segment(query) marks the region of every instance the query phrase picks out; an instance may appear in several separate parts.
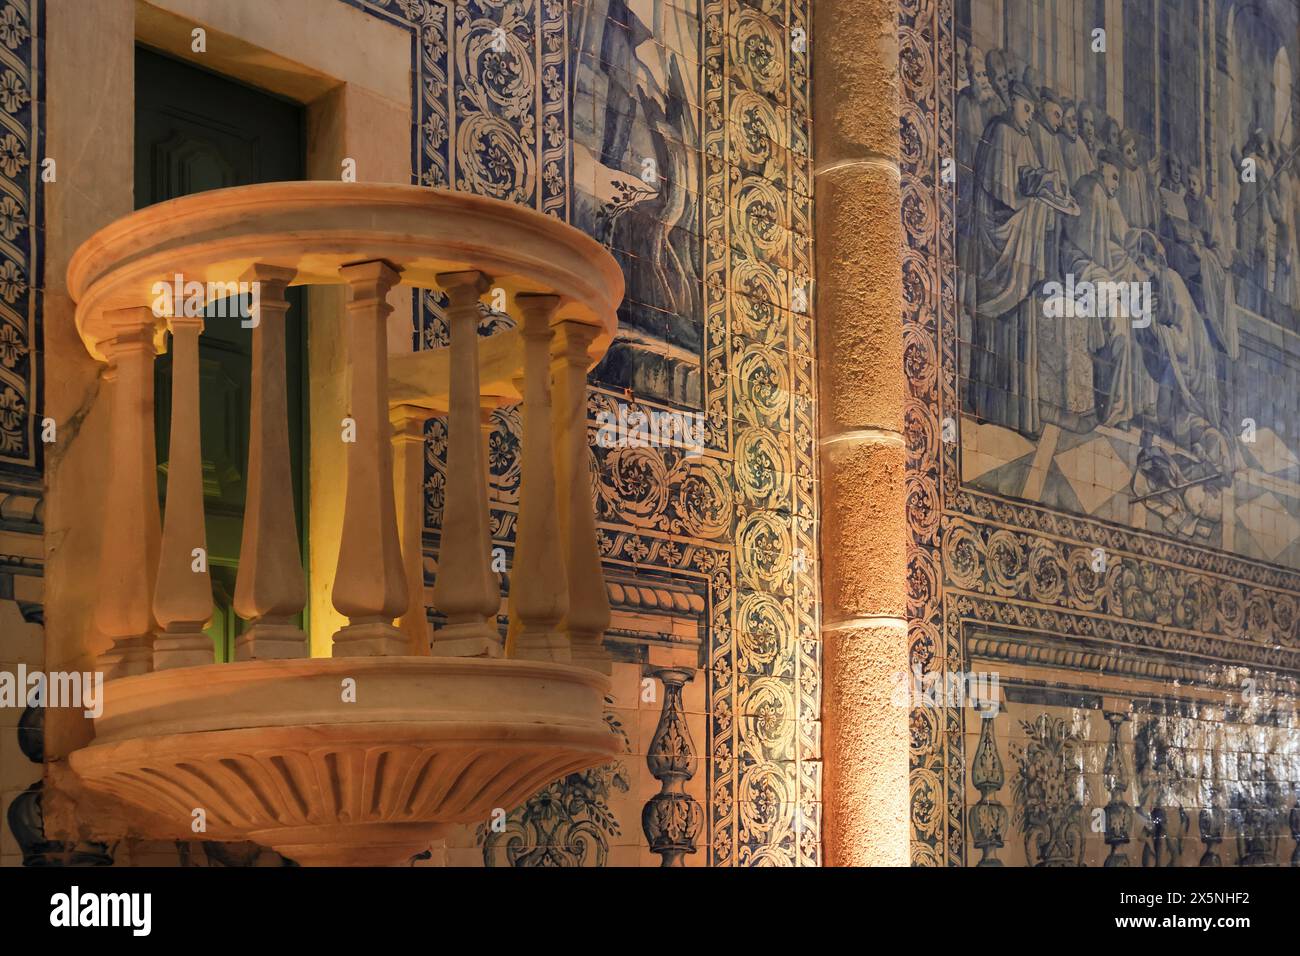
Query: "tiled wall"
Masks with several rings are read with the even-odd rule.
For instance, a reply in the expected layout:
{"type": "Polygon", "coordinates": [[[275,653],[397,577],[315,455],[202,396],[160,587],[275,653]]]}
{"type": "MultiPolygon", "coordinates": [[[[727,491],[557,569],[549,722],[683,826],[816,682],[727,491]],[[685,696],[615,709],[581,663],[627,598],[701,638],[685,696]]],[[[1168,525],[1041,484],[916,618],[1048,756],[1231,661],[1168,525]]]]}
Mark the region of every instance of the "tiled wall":
{"type": "MultiPolygon", "coordinates": [[[[562,780],[510,815],[504,830],[468,829],[448,841],[447,862],[474,865],[658,865],[668,855],[688,865],[815,865],[820,859],[815,437],[811,288],[811,185],[807,47],[808,9],[804,0],[620,0],[480,2],[374,1],[361,8],[413,25],[422,113],[415,127],[418,181],[476,191],[534,205],[581,228],[608,247],[624,269],[627,291],[615,344],[593,374],[590,403],[600,541],[613,616],[607,644],[616,661],[608,718],[625,742],[625,756],[614,764],[562,780]],[[600,447],[595,440],[596,415],[632,411],[701,414],[704,448],[600,447]],[[673,829],[654,798],[686,771],[690,809],[676,839],[691,852],[661,854],[673,829]],[[506,53],[492,49],[497,28],[505,28],[506,53]]],[[[519,424],[516,408],[499,411],[491,451],[494,541],[510,551],[517,505],[519,424]]],[[[430,423],[426,538],[431,582],[440,516],[445,427],[430,423]]],[[[423,302],[415,340],[425,348],[446,340],[436,295],[423,302]]],[[[485,312],[481,332],[487,334],[510,318],[485,312]]]]}
{"type": "MultiPolygon", "coordinates": [[[[607,718],[626,743],[617,763],[563,779],[510,816],[504,832],[470,827],[415,864],[446,861],[471,865],[659,865],[667,856],[690,865],[811,865],[820,861],[815,436],[813,376],[809,94],[806,40],[810,28],[807,0],[342,0],[409,33],[413,79],[412,180],[524,203],[573,223],[606,244],[624,267],[628,285],[618,340],[592,378],[591,406],[599,526],[613,617],[608,643],[616,662],[607,718]],[[617,406],[701,414],[705,425],[701,454],[659,447],[596,448],[596,413],[617,406]],[[689,799],[684,828],[678,831],[655,797],[682,774],[689,799]]],[[[275,865],[279,858],[244,847],[145,845],[38,847],[39,821],[28,850],[58,852],[64,861],[204,865],[275,865]]],[[[515,408],[505,408],[492,441],[493,536],[510,552],[517,504],[519,420],[515,408]]],[[[441,502],[441,422],[430,423],[426,551],[433,580],[441,502]]],[[[27,16],[20,0],[0,9],[0,59],[30,55],[29,34],[10,42],[27,16]]],[[[425,296],[417,312],[414,347],[435,347],[445,334],[437,296],[425,296]]],[[[27,301],[13,279],[0,262],[0,314],[27,301]]],[[[0,377],[9,382],[12,342],[0,333],[0,377]]],[[[10,83],[0,75],[0,106],[9,111],[10,83]]],[[[0,130],[0,173],[13,152],[0,130]]],[[[484,335],[509,318],[485,312],[484,335]]],[[[16,861],[18,848],[6,829],[4,851],[16,861]]],[[[0,247],[10,256],[0,203],[0,247]]],[[[13,405],[4,386],[0,412],[13,405]]]]}
{"type": "MultiPolygon", "coordinates": [[[[0,672],[15,674],[20,666],[39,671],[43,663],[41,579],[44,564],[43,519],[41,508],[41,388],[40,258],[43,244],[43,213],[40,183],[44,119],[43,8],[40,0],[10,0],[0,6],[0,672]]],[[[0,708],[0,865],[17,865],[23,853],[11,827],[39,823],[39,804],[34,787],[41,776],[39,736],[33,725],[37,713],[19,706],[0,708]]]]}
{"type": "Polygon", "coordinates": [[[1300,734],[1295,714],[1300,550],[1300,438],[1296,431],[1300,358],[1300,256],[1296,243],[1300,170],[1291,158],[1300,93],[1296,7],[1287,0],[1036,0],[903,0],[901,9],[906,315],[914,547],[911,554],[912,663],[924,673],[998,675],[1001,707],[985,718],[969,698],[913,709],[913,857],[922,865],[967,865],[984,858],[1015,864],[1165,865],[1289,863],[1297,846],[1300,734]],[[1148,282],[1157,299],[1146,316],[1055,311],[1048,282],[1148,282]]]}

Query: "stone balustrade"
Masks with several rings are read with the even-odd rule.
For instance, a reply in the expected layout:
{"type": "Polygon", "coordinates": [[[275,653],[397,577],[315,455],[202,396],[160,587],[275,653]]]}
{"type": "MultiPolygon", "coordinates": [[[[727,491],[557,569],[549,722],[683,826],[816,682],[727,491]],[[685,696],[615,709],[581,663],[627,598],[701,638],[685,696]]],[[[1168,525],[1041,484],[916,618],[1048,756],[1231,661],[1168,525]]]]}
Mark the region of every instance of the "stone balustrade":
{"type": "Polygon", "coordinates": [[[429,828],[464,818],[470,804],[396,786],[365,754],[387,746],[403,766],[497,780],[497,798],[519,800],[557,774],[595,763],[612,752],[599,716],[610,663],[601,642],[610,614],[596,544],[586,420],[586,373],[613,339],[624,279],[610,254],[576,229],[530,210],[477,196],[411,186],[295,181],[211,191],[144,208],[93,235],[68,267],[78,330],[91,356],[107,365],[111,392],[111,460],[105,470],[104,548],[91,646],[111,683],[94,744],[73,754],[72,765],[91,788],[141,810],[144,834],[170,834],[195,800],[222,807],[224,833],[249,835],[316,862],[359,860],[398,854],[429,828]],[[332,604],[346,621],[332,636],[333,671],[313,659],[299,619],[308,600],[290,473],[285,324],[289,285],[346,286],[347,417],[339,424],[347,463],[332,604]],[[199,373],[203,315],[157,293],[179,277],[211,291],[253,291],[248,314],[214,321],[245,321],[253,340],[246,501],[234,608],[244,622],[232,664],[217,665],[205,627],[214,609],[205,552],[199,373]],[[520,500],[505,639],[499,631],[500,585],[493,567],[483,422],[492,408],[522,402],[520,500]],[[447,415],[446,483],[433,603],[446,624],[431,632],[423,599],[424,422],[447,415]],[[440,289],[446,296],[450,343],[444,348],[390,357],[387,328],[393,289],[440,289]],[[152,366],[170,331],[173,356],[170,457],[164,509],[157,500],[152,366]],[[349,765],[392,798],[360,814],[324,804],[319,776],[349,765]],[[350,708],[303,697],[325,686],[311,675],[345,673],[383,689],[382,698],[350,708]],[[277,767],[275,785],[224,772],[252,734],[283,759],[248,771],[255,777],[277,767]],[[506,302],[516,327],[492,336],[479,336],[480,304],[488,293],[506,302]],[[251,787],[263,794],[278,787],[292,812],[242,813],[251,787]],[[215,682],[226,700],[247,702],[234,715],[194,709],[215,682]],[[538,682],[572,690],[541,695],[522,728],[510,716],[538,682]],[[427,690],[472,680],[475,690],[431,711],[427,690]],[[137,784],[146,770],[164,781],[165,800],[137,784]],[[217,769],[200,786],[185,769],[207,764],[217,769]],[[322,734],[342,756],[320,764],[322,734]]]}
{"type": "Polygon", "coordinates": [[[612,338],[622,275],[606,252],[577,231],[525,209],[476,197],[414,187],[306,182],[252,186],[199,194],[141,210],[90,238],[68,270],[79,330],[90,353],[112,370],[113,467],[107,470],[106,540],[131,543],[129,553],[105,549],[95,618],[106,644],[98,657],[111,678],[213,661],[204,627],[212,612],[210,581],[199,554],[205,549],[199,421],[198,346],[205,320],[174,303],[159,311],[156,282],[242,283],[259,290],[244,324],[252,325],[253,353],[246,503],[235,608],[245,624],[234,651],[237,660],[306,657],[309,643],[296,622],[307,600],[291,491],[285,361],[286,287],[303,284],[345,284],[349,414],[345,504],[332,602],[348,622],[333,635],[333,656],[428,655],[453,656],[502,655],[577,663],[609,672],[600,640],[608,621],[589,492],[584,375],[612,338]],[[507,646],[498,634],[499,582],[491,567],[487,475],[479,417],[483,407],[522,399],[522,482],[507,646]],[[440,413],[448,416],[447,477],[434,605],[447,623],[432,635],[423,608],[423,422],[440,413]],[[390,291],[400,286],[441,289],[448,298],[449,348],[389,358],[386,329],[390,291]],[[170,330],[173,354],[171,456],[161,532],[154,486],[152,363],[170,330]],[[518,327],[492,337],[478,336],[479,303],[496,288],[504,291],[518,327]]]}

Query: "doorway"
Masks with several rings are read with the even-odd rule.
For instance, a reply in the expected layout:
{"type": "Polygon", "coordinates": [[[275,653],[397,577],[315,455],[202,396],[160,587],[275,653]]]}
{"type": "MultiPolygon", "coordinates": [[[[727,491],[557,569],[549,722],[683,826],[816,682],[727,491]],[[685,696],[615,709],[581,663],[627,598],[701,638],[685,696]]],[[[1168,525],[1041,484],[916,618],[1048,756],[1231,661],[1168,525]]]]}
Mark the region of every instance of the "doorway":
{"type": "MultiPolygon", "coordinates": [[[[305,178],[304,112],[297,104],[139,46],[135,58],[135,207],[139,208],[210,189],[305,178]]],[[[207,630],[213,642],[216,662],[232,661],[235,640],[244,625],[233,610],[246,489],[253,330],[242,326],[235,309],[210,303],[200,345],[200,419],[208,561],[213,585],[214,616],[207,630]]],[[[290,446],[294,501],[302,556],[306,553],[305,483],[307,422],[305,289],[289,289],[286,340],[290,446]]],[[[171,348],[155,362],[156,438],[160,502],[165,500],[170,430],[171,348]]],[[[297,623],[306,630],[306,614],[297,623]]]]}

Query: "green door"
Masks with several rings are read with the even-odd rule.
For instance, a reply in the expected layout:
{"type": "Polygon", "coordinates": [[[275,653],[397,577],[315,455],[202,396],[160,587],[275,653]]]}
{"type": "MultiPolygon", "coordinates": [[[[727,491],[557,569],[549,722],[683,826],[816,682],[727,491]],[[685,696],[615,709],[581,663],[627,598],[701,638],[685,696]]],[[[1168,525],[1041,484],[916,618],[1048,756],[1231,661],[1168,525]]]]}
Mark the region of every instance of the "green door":
{"type": "MultiPolygon", "coordinates": [[[[137,208],[208,189],[304,178],[303,112],[296,104],[142,48],[136,48],[135,203],[137,208]]],[[[209,630],[218,662],[233,659],[234,640],[243,627],[232,608],[238,562],[246,488],[252,334],[237,318],[219,318],[212,304],[200,343],[200,395],[206,526],[215,611],[209,630]]],[[[287,333],[290,454],[295,479],[293,493],[301,537],[305,528],[303,477],[305,465],[304,290],[290,289],[287,333]]],[[[170,351],[156,362],[156,424],[160,500],[164,500],[169,446],[171,368],[170,351]]]]}

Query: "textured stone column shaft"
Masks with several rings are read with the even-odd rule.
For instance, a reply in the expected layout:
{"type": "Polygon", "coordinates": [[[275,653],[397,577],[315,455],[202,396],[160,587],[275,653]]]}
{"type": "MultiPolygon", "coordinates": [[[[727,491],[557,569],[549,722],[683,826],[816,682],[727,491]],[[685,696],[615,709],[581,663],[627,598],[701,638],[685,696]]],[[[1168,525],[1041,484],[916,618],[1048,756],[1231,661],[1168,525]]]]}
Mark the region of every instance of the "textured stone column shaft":
{"type": "Polygon", "coordinates": [[[898,165],[897,16],[896,0],[818,0],[814,8],[814,99],[817,286],[816,321],[819,362],[822,517],[821,536],[824,663],[823,735],[824,854],[830,865],[905,865],[909,860],[908,709],[891,701],[893,686],[907,667],[905,566],[908,535],[904,507],[905,449],[901,433],[904,386],[902,361],[901,232],[898,165]]]}
{"type": "Polygon", "coordinates": [[[350,622],[334,634],[333,656],[405,655],[408,639],[391,622],[406,610],[408,596],[396,521],[388,398],[386,319],[391,309],[386,300],[387,292],[398,283],[399,274],[388,262],[372,261],[347,266],[339,270],[350,288],[347,309],[348,358],[350,369],[350,416],[355,422],[355,440],[347,446],[347,489],[337,572],[332,597],[334,605],[350,622]]]}
{"type": "Polygon", "coordinates": [[[99,655],[99,664],[108,679],[151,671],[155,623],[152,606],[161,537],[154,427],[154,317],[150,309],[141,307],[115,311],[109,319],[117,335],[101,346],[110,363],[112,388],[111,435],[112,467],[106,469],[107,492],[104,510],[104,547],[101,553],[95,614],[96,627],[111,645],[99,655]]]}
{"type": "Polygon", "coordinates": [[[157,670],[214,663],[213,641],[203,632],[213,608],[210,573],[207,562],[203,488],[200,417],[199,341],[204,325],[203,317],[172,316],[171,413],[165,512],[153,604],[154,615],[162,630],[154,641],[153,666],[157,670]]]}
{"type": "Polygon", "coordinates": [[[305,607],[307,595],[295,515],[289,441],[286,348],[287,284],[294,276],[294,271],[258,264],[243,276],[244,282],[258,282],[254,316],[248,472],[248,482],[234,607],[249,624],[236,641],[236,660],[307,657],[307,637],[293,620],[305,607]]]}

